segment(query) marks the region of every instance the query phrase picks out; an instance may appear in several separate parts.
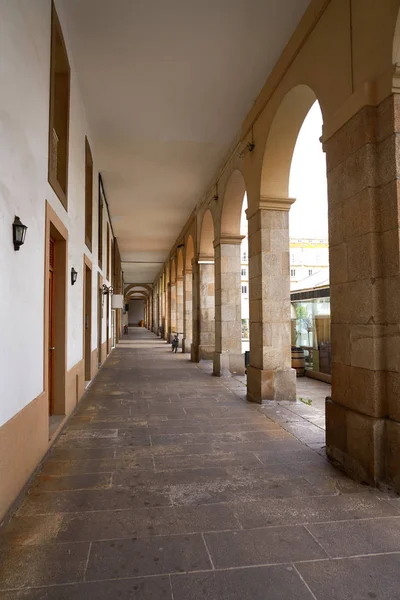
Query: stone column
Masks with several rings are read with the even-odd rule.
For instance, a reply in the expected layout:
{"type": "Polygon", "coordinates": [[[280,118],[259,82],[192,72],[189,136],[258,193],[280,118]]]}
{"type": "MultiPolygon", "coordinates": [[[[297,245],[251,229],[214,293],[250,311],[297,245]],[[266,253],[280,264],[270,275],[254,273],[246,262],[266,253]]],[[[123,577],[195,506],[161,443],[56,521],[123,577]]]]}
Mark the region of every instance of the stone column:
{"type": "Polygon", "coordinates": [[[192,269],[185,269],[183,282],[184,284],[183,298],[184,304],[184,324],[183,329],[184,333],[183,346],[183,350],[186,354],[191,352],[192,338],[192,316],[193,312],[192,301],[192,269]]]}
{"type": "Polygon", "coordinates": [[[172,341],[173,335],[176,331],[176,283],[174,282],[169,284],[169,323],[168,336],[167,340],[170,344],[172,341]]]}
{"type": "Polygon", "coordinates": [[[215,350],[213,362],[213,374],[219,376],[232,373],[244,375],[244,354],[242,357],[241,326],[241,242],[245,236],[226,236],[214,242],[215,252],[215,350]]]}
{"type": "Polygon", "coordinates": [[[201,360],[212,360],[215,349],[215,302],[214,261],[214,257],[200,257],[192,263],[193,267],[193,321],[192,361],[198,362],[201,360]]]}
{"type": "Polygon", "coordinates": [[[326,402],[326,453],[355,477],[371,484],[384,480],[400,490],[400,264],[399,256],[400,190],[399,142],[400,138],[400,106],[399,95],[388,97],[379,107],[365,107],[323,144],[327,154],[330,256],[332,356],[332,397],[326,402]]]}
{"type": "Polygon", "coordinates": [[[259,208],[252,212],[248,211],[250,310],[250,365],[247,370],[247,396],[250,401],[260,403],[264,400],[296,400],[296,373],[291,367],[291,321],[288,214],[293,199],[260,198],[259,208]]]}
{"type": "MultiPolygon", "coordinates": [[[[184,307],[183,284],[183,276],[177,276],[176,287],[176,326],[177,332],[183,334],[184,307]]],[[[183,339],[181,334],[179,338],[179,347],[182,348],[183,339]]]]}
{"type": "Polygon", "coordinates": [[[168,288],[169,284],[168,284],[163,292],[163,317],[162,321],[163,329],[163,339],[166,340],[168,339],[169,317],[169,315],[168,288]]]}

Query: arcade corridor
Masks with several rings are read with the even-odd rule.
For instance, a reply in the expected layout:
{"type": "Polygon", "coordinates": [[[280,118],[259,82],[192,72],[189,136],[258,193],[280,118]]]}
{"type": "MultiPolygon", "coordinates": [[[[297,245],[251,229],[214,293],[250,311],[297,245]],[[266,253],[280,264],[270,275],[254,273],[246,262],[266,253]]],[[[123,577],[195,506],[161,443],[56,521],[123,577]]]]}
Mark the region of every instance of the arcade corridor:
{"type": "Polygon", "coordinates": [[[400,568],[400,499],[355,483],[330,465],[326,459],[301,443],[264,414],[261,406],[249,404],[224,386],[224,380],[213,377],[188,360],[187,354],[172,354],[169,346],[145,329],[136,329],[123,339],[102,368],[51,451],[13,518],[0,533],[0,600],[63,600],[96,599],[175,600],[279,600],[399,599],[398,573],[400,568]]]}

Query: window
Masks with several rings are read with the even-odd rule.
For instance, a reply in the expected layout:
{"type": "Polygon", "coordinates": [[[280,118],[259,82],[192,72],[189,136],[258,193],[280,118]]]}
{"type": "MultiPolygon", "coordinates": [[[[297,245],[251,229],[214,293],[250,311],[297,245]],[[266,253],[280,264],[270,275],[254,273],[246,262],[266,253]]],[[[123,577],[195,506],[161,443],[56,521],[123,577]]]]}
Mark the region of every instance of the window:
{"type": "Polygon", "coordinates": [[[291,260],[292,264],[295,263],[295,256],[292,252],[291,256],[291,260]]]}
{"type": "Polygon", "coordinates": [[[241,275],[245,277],[246,275],[247,277],[247,268],[245,267],[244,266],[241,270],[241,275]]]}
{"type": "Polygon", "coordinates": [[[93,200],[93,162],[90,147],[87,138],[85,138],[85,242],[87,247],[92,251],[92,234],[93,200]]]}
{"type": "Polygon", "coordinates": [[[247,294],[247,285],[243,285],[242,284],[241,289],[242,294],[247,294]]]}
{"type": "Polygon", "coordinates": [[[296,275],[296,271],[295,269],[291,269],[290,271],[290,275],[291,277],[295,277],[296,275]]]}
{"type": "Polygon", "coordinates": [[[308,270],[308,274],[310,277],[313,273],[313,270],[311,269],[308,270]]]}
{"type": "Polygon", "coordinates": [[[68,158],[69,114],[70,88],[70,68],[61,28],[55,9],[53,4],[52,12],[51,55],[50,82],[50,108],[49,131],[49,149],[48,180],[66,210],[67,208],[68,158]]]}
{"type": "Polygon", "coordinates": [[[102,180],[99,174],[99,193],[98,216],[98,265],[101,270],[102,268],[103,246],[103,197],[102,180]]]}
{"type": "Polygon", "coordinates": [[[244,262],[247,261],[247,252],[245,252],[247,251],[243,252],[242,257],[242,259],[244,262]]]}

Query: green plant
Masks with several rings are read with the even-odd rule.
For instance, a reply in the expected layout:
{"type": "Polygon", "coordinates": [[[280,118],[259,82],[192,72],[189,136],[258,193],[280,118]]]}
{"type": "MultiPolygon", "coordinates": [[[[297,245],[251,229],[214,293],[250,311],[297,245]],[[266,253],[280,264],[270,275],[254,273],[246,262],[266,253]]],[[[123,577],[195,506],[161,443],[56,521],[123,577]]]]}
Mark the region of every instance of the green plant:
{"type": "Polygon", "coordinates": [[[312,399],[308,399],[301,397],[298,398],[298,399],[305,404],[309,406],[313,405],[312,404],[312,399]]]}

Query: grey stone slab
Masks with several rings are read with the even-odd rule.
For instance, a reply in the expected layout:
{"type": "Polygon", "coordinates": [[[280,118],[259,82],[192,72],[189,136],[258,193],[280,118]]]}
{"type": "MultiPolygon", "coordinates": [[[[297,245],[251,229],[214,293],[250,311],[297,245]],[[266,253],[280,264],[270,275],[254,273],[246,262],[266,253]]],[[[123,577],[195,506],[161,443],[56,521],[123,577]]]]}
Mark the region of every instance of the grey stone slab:
{"type": "MultiPolygon", "coordinates": [[[[147,450],[154,456],[174,456],[183,455],[187,456],[194,455],[202,455],[213,454],[213,447],[209,444],[190,444],[172,445],[165,445],[167,446],[160,445],[154,446],[148,449],[143,449],[140,451],[147,450]]],[[[141,449],[137,448],[133,448],[121,447],[115,449],[115,454],[117,458],[129,458],[134,456],[141,449]]]]}
{"type": "Polygon", "coordinates": [[[400,587],[399,583],[400,563],[400,554],[392,554],[337,560],[319,561],[308,563],[297,563],[296,567],[314,594],[317,600],[400,600],[400,587]]]}
{"type": "Polygon", "coordinates": [[[6,549],[0,549],[0,589],[7,589],[82,581],[83,580],[89,549],[89,544],[85,543],[75,544],[52,544],[25,546],[10,546],[6,549]]]}
{"type": "Polygon", "coordinates": [[[174,600],[303,600],[311,600],[312,596],[299,576],[291,565],[240,569],[224,571],[217,571],[205,573],[195,573],[184,575],[175,575],[171,577],[174,600]]]}
{"type": "Polygon", "coordinates": [[[365,520],[318,524],[307,526],[310,531],[331,557],[345,557],[368,554],[390,552],[400,552],[400,517],[390,517],[386,518],[378,518],[365,520]]]}
{"type": "Polygon", "coordinates": [[[397,513],[385,500],[381,500],[367,492],[363,494],[328,496],[304,498],[285,498],[277,500],[271,498],[267,501],[235,504],[234,511],[241,525],[245,529],[270,526],[285,525],[292,525],[332,521],[355,520],[383,516],[393,516],[397,513]]]}
{"type": "Polygon", "coordinates": [[[256,455],[264,464],[277,463],[287,463],[291,464],[297,462],[311,463],[317,466],[324,466],[329,462],[314,451],[303,446],[303,447],[297,450],[282,449],[262,451],[256,451],[256,455]]]}
{"type": "Polygon", "coordinates": [[[47,474],[41,474],[37,476],[31,489],[35,492],[45,493],[58,491],[83,490],[106,489],[111,487],[111,474],[103,473],[68,475],[64,476],[60,473],[59,475],[55,476],[47,474]]]}
{"type": "Polygon", "coordinates": [[[62,514],[47,515],[31,517],[21,517],[15,516],[7,523],[3,527],[0,531],[0,546],[6,547],[8,545],[26,545],[50,543],[55,541],[63,519],[62,514]]]}
{"type": "Polygon", "coordinates": [[[230,423],[226,424],[215,424],[215,422],[203,424],[203,432],[208,433],[225,433],[248,432],[256,432],[270,430],[279,430],[280,426],[277,424],[266,420],[257,423],[245,424],[247,423],[239,424],[234,424],[230,423]]]}
{"type": "Polygon", "coordinates": [[[64,515],[56,533],[58,541],[87,541],[137,537],[146,537],[173,534],[194,533],[208,531],[238,529],[238,522],[231,507],[226,505],[171,507],[128,510],[108,511],[98,511],[91,513],[64,515]]]}
{"type": "Polygon", "coordinates": [[[238,466],[247,465],[260,466],[260,462],[253,453],[224,453],[220,452],[213,454],[206,455],[158,456],[154,456],[155,466],[157,470],[164,470],[188,468],[200,468],[214,466],[218,466],[222,467],[229,466],[238,466]]]}
{"type": "Polygon", "coordinates": [[[293,562],[299,560],[313,560],[327,557],[326,553],[303,526],[288,526],[226,532],[205,533],[205,540],[216,568],[226,568],[243,566],[293,562]]]}
{"type": "Polygon", "coordinates": [[[154,473],[146,472],[134,472],[124,471],[116,472],[113,479],[115,487],[123,487],[136,488],[140,486],[144,488],[161,489],[166,489],[170,486],[191,484],[192,483],[200,484],[222,479],[227,479],[229,476],[225,468],[215,466],[215,467],[188,469],[180,469],[168,471],[162,471],[154,473]]]}
{"type": "Polygon", "coordinates": [[[304,445],[298,440],[294,438],[286,439],[288,438],[283,438],[271,441],[240,442],[240,447],[238,443],[226,442],[220,439],[211,445],[215,451],[228,452],[254,452],[257,454],[261,452],[265,452],[277,450],[278,452],[293,450],[291,451],[300,450],[304,450],[304,445]]]}
{"type": "Polygon", "coordinates": [[[153,470],[153,461],[151,456],[144,457],[133,454],[132,459],[119,459],[115,458],[107,459],[98,459],[80,460],[46,461],[40,474],[61,476],[82,474],[99,473],[112,473],[116,471],[125,470],[133,471],[142,470],[149,471],[153,470]]]}
{"type": "Polygon", "coordinates": [[[92,448],[94,449],[86,448],[81,449],[71,448],[59,448],[56,444],[51,451],[46,462],[47,463],[54,460],[56,461],[67,460],[67,461],[74,460],[89,460],[112,459],[115,454],[115,448],[92,448]]]}
{"type": "Polygon", "coordinates": [[[158,577],[136,578],[123,580],[85,583],[65,585],[42,588],[33,588],[17,591],[0,593],[0,600],[113,600],[171,600],[171,592],[169,578],[165,576],[156,576],[158,577]]]}
{"type": "Polygon", "coordinates": [[[96,542],[92,542],[91,551],[86,576],[86,581],[106,579],[115,579],[127,577],[204,570],[211,568],[209,558],[201,536],[197,534],[192,535],[188,534],[183,536],[162,536],[154,538],[149,538],[96,542]]]}
{"type": "Polygon", "coordinates": [[[50,494],[37,494],[31,493],[27,495],[18,511],[18,516],[32,516],[42,514],[48,514],[68,512],[80,512],[100,510],[111,510],[135,508],[141,508],[151,506],[166,506],[171,505],[171,502],[169,490],[164,490],[142,489],[134,490],[125,488],[115,489],[111,489],[107,490],[95,490],[60,492],[54,492],[50,494]]]}
{"type": "Polygon", "coordinates": [[[169,490],[171,499],[174,505],[189,505],[210,504],[224,502],[231,502],[236,503],[262,500],[266,498],[281,498],[315,496],[315,489],[301,477],[289,479],[271,480],[255,480],[251,477],[243,477],[234,481],[226,478],[209,482],[203,482],[181,485],[170,486],[169,490]]]}

